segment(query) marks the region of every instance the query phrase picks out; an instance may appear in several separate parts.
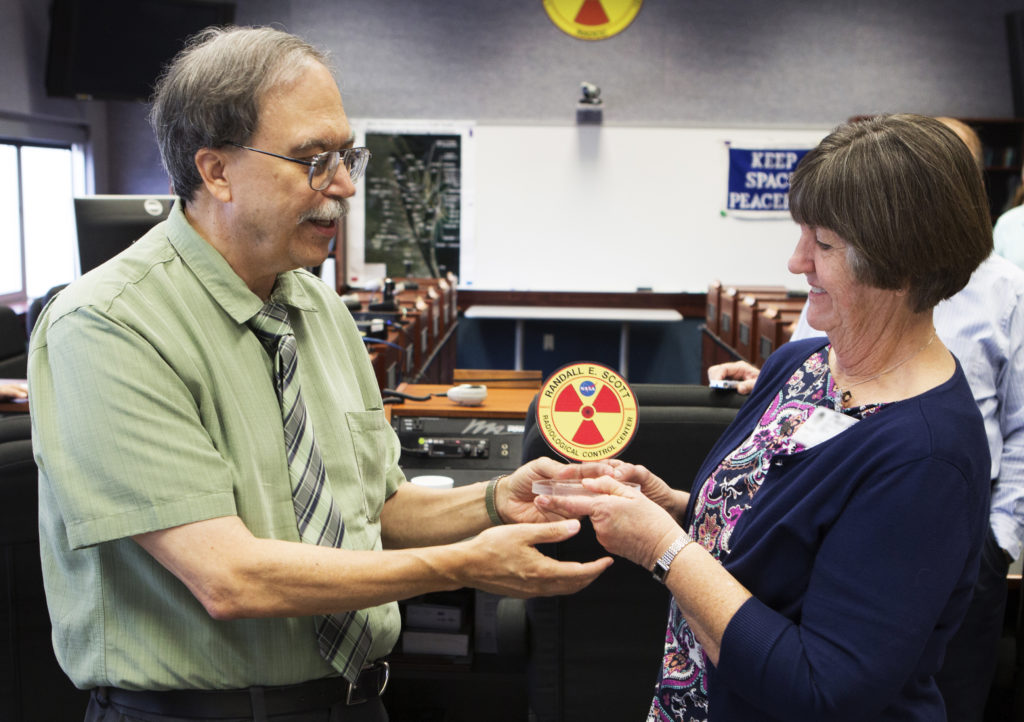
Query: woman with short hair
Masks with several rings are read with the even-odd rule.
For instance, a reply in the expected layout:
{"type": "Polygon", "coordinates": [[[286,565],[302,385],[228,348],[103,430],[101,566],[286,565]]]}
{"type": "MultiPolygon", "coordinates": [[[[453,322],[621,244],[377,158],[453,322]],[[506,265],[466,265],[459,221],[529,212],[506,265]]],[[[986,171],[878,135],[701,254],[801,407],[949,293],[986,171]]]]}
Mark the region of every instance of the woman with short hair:
{"type": "Polygon", "coordinates": [[[545,510],[590,515],[599,541],[610,551],[651,569],[673,594],[659,681],[648,718],[675,722],[781,720],[916,720],[930,722],[946,718],[934,675],[969,600],[987,527],[990,464],[983,424],[962,369],[933,331],[932,306],[959,291],[991,250],[991,227],[981,173],[962,141],[940,122],[921,116],[893,114],[840,126],[802,160],[791,180],[790,206],[801,233],[788,267],[809,282],[808,321],[828,336],[785,344],[768,359],[747,402],[707,458],[689,494],[674,490],[642,467],[618,464],[614,477],[585,480],[592,497],[538,497],[537,504],[545,510]],[[617,483],[615,479],[641,482],[643,494],[617,483]]]}

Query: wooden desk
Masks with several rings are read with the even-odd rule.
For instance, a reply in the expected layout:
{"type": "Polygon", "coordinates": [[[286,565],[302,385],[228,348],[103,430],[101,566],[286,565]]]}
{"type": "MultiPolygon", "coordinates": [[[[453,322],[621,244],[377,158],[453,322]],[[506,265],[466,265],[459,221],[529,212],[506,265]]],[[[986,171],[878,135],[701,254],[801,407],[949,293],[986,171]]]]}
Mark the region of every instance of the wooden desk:
{"type": "Polygon", "coordinates": [[[732,286],[723,288],[720,294],[718,309],[718,325],[716,331],[712,326],[712,331],[728,346],[735,348],[737,331],[736,329],[737,309],[742,298],[747,295],[762,296],[771,295],[776,297],[785,296],[788,290],[783,286],[766,285],[764,286],[749,285],[745,286],[732,286]]]}
{"type": "Polygon", "coordinates": [[[523,328],[525,320],[585,321],[620,322],[619,362],[618,373],[628,380],[629,323],[634,322],[678,322],[684,318],[678,310],[662,308],[622,308],[539,306],[520,306],[476,305],[465,310],[465,318],[496,319],[515,319],[515,347],[514,370],[523,370],[523,328]]]}
{"type": "Polygon", "coordinates": [[[723,284],[717,279],[710,282],[707,290],[706,297],[705,325],[710,332],[717,335],[719,332],[719,311],[723,289],[723,284]]]}
{"type": "Polygon", "coordinates": [[[452,379],[453,384],[480,384],[485,385],[489,388],[527,388],[538,392],[544,380],[540,370],[483,369],[463,369],[455,368],[452,379]]]}
{"type": "MultiPolygon", "coordinates": [[[[526,410],[536,391],[532,389],[489,388],[482,406],[460,406],[442,396],[384,406],[403,448],[399,463],[408,479],[423,474],[450,476],[457,488],[516,470],[521,454],[521,440],[526,410]],[[453,442],[457,439],[478,441],[487,445],[484,455],[455,453],[435,455],[421,447],[429,440],[453,442]]],[[[398,706],[407,705],[403,719],[421,719],[417,708],[454,710],[448,702],[453,699],[503,700],[501,713],[486,718],[498,720],[525,719],[527,684],[524,661],[517,656],[497,654],[497,619],[497,597],[468,588],[400,601],[405,620],[410,603],[442,604],[461,608],[465,627],[473,630],[468,657],[453,658],[405,653],[403,640],[392,655],[393,672],[388,694],[402,702],[387,705],[394,720],[404,713],[398,706]]],[[[447,392],[451,384],[400,384],[396,390],[418,396],[447,392]]],[[[477,719],[467,708],[464,715],[460,712],[446,719],[463,720],[477,719]]],[[[511,633],[508,639],[526,641],[526,627],[511,633]]],[[[444,449],[453,450],[452,446],[441,444],[444,449]]]]}
{"type": "Polygon", "coordinates": [[[763,366],[769,355],[776,349],[789,340],[794,330],[801,311],[795,308],[783,309],[769,307],[761,313],[758,323],[758,335],[756,347],[751,350],[755,353],[754,359],[750,362],[759,368],[763,366]]]}
{"type": "Polygon", "coordinates": [[[806,298],[759,296],[748,295],[743,298],[736,310],[736,335],[734,348],[742,358],[753,363],[757,356],[757,351],[755,347],[759,338],[759,320],[763,313],[770,308],[776,308],[780,313],[795,309],[798,313],[806,303],[806,298]]]}
{"type": "MultiPolygon", "coordinates": [[[[385,408],[390,411],[390,416],[441,416],[459,418],[524,418],[530,403],[538,389],[508,388],[487,387],[487,397],[480,406],[465,406],[454,403],[445,396],[433,396],[427,401],[416,401],[406,400],[401,404],[388,404],[385,408]]],[[[434,384],[411,384],[401,383],[396,390],[412,395],[423,396],[436,393],[445,394],[451,386],[434,384]]]]}
{"type": "MultiPolygon", "coordinates": [[[[401,323],[393,324],[385,331],[371,334],[378,342],[367,341],[368,350],[380,388],[392,388],[404,378],[413,381],[445,381],[450,379],[456,362],[456,342],[455,329],[457,325],[455,290],[443,279],[418,279],[421,289],[397,291],[394,298],[397,307],[392,320],[401,323]]],[[[389,312],[369,310],[369,305],[381,300],[380,292],[358,291],[354,293],[363,306],[352,311],[357,320],[373,317],[384,318],[389,312]]]]}

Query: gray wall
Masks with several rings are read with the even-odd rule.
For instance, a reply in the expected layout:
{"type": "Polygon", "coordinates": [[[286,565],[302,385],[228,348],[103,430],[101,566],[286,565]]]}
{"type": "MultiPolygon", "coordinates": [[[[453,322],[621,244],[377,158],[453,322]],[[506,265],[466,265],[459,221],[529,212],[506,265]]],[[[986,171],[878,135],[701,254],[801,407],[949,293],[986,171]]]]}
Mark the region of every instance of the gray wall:
{"type": "MultiPolygon", "coordinates": [[[[537,0],[482,2],[476,0],[238,0],[237,21],[244,24],[275,23],[335,52],[346,106],[352,117],[470,119],[483,123],[572,125],[579,82],[588,79],[603,88],[605,125],[657,125],[723,127],[799,127],[831,125],[853,114],[900,110],[967,117],[1005,117],[1013,115],[1004,22],[1005,13],[1024,9],[1024,0],[860,0],[812,2],[808,0],[647,0],[634,22],[619,36],[592,43],[571,38],[551,23],[537,0]]],[[[0,0],[0,117],[38,115],[84,124],[97,144],[97,192],[164,192],[167,188],[140,105],[46,99],[41,89],[47,30],[46,2],[39,0],[0,0]]]]}
{"type": "Polygon", "coordinates": [[[72,142],[92,142],[87,148],[87,161],[92,167],[98,189],[107,183],[106,109],[102,103],[87,103],[66,99],[47,98],[44,88],[45,59],[49,29],[48,3],[29,0],[0,0],[0,137],[39,140],[56,140],[72,142]]]}
{"type": "MultiPolygon", "coordinates": [[[[502,122],[572,123],[578,83],[590,79],[603,89],[606,123],[693,125],[829,125],[852,114],[895,109],[977,116],[1003,116],[1012,113],[1003,14],[1024,7],[1021,2],[946,0],[824,0],[647,0],[636,19],[624,32],[606,41],[590,42],[570,38],[549,21],[539,2],[409,2],[402,0],[294,0],[289,4],[291,29],[336,52],[351,113],[371,117],[453,117],[502,122]]],[[[262,11],[258,20],[275,19],[262,11]]]]}

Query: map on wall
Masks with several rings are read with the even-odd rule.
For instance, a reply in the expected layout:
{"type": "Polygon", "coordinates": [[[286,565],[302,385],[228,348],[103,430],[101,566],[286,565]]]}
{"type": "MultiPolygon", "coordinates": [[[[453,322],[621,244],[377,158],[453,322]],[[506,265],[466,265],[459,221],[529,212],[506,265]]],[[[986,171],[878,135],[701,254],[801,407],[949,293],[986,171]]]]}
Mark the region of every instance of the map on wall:
{"type": "Polygon", "coordinates": [[[442,277],[450,272],[458,275],[460,255],[466,221],[464,210],[464,181],[465,145],[472,132],[455,128],[417,129],[379,128],[370,123],[366,128],[364,143],[373,153],[365,175],[364,201],[365,215],[363,254],[364,264],[371,267],[383,266],[385,275],[405,277],[442,277]]]}

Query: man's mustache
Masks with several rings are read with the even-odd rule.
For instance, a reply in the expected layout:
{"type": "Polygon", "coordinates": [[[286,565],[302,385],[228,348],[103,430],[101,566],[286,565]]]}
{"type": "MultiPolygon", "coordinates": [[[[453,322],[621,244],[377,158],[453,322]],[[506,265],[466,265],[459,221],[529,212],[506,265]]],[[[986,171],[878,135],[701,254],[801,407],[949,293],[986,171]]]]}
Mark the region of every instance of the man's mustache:
{"type": "Polygon", "coordinates": [[[303,213],[300,217],[300,223],[307,221],[332,222],[339,220],[347,215],[349,207],[346,199],[329,199],[323,204],[315,209],[311,209],[303,213]]]}

